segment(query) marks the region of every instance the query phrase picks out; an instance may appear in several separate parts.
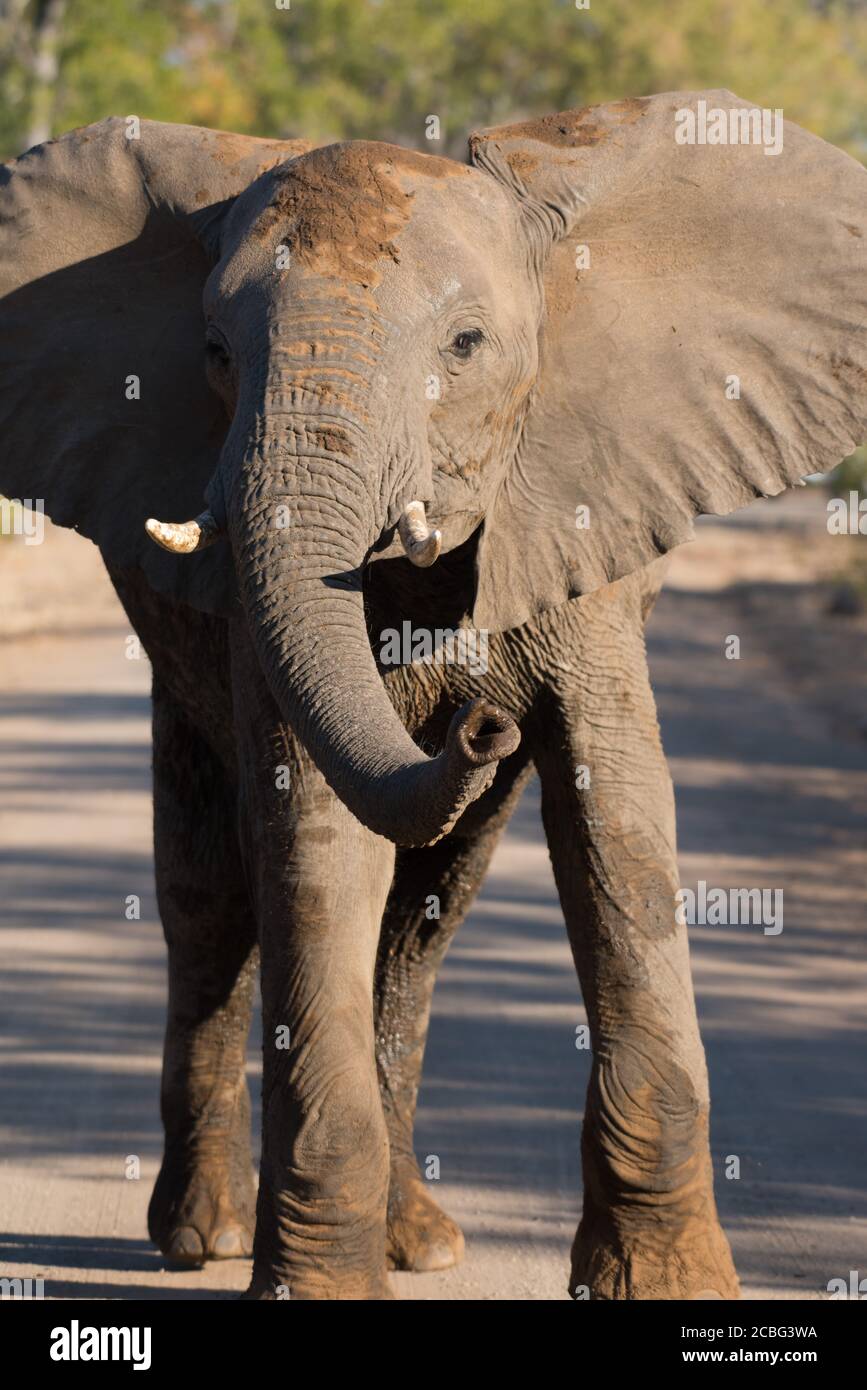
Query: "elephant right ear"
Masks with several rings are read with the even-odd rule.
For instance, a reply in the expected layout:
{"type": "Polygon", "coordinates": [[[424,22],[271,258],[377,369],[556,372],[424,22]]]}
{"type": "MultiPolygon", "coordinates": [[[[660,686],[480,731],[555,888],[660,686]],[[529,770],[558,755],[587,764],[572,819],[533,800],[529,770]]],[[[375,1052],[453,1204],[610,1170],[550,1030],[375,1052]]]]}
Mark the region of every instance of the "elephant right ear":
{"type": "Polygon", "coordinates": [[[222,404],[208,387],[204,365],[203,287],[213,263],[221,218],[233,198],[263,172],[310,148],[305,142],[261,140],[217,131],[114,117],[35,148],[0,171],[0,494],[38,504],[55,523],[76,529],[97,543],[109,564],[141,567],[154,587],[212,613],[224,610],[235,585],[227,546],[217,546],[191,557],[176,557],[155,546],[143,529],[147,516],[182,519],[202,511],[204,490],[215,468],[228,424],[222,404]]]}
{"type": "Polygon", "coordinates": [[[867,437],[867,171],[851,158],[772,112],[762,113],[728,92],[675,93],[623,101],[482,132],[471,140],[471,160],[515,195],[544,286],[539,374],[516,457],[485,520],[478,552],[476,626],[502,629],[635,570],[691,536],[697,514],[723,514],[835,465],[867,437]]]}

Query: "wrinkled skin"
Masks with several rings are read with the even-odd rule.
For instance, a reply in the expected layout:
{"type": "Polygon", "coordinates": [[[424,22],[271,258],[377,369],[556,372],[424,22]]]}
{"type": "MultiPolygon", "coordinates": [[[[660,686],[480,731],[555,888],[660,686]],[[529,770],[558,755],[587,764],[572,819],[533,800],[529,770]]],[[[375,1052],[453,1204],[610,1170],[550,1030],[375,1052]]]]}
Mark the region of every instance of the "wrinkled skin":
{"type": "Polygon", "coordinates": [[[462,1233],[431,1199],[413,1156],[412,1128],[436,969],[478,888],[497,839],[534,765],[540,775],[545,832],[590,1024],[594,1058],[583,1136],[585,1191],[569,1289],[599,1299],[737,1296],[737,1277],[716,1215],[708,1140],[708,1089],[689,973],[686,928],[677,923],[674,810],[646,668],[642,626],[661,579],[656,557],[688,537],[696,513],[726,511],[837,462],[864,433],[864,280],[857,249],[867,230],[867,176],[854,162],[791,125],[779,160],[749,149],[676,148],[672,114],[695,94],[670,94],[550,117],[473,138],[473,167],[365,141],[319,149],[144,122],[137,143],[110,120],[32,152],[5,171],[0,194],[0,486],[9,496],[46,496],[48,514],[94,538],[154,668],[155,871],[171,972],[161,1101],[167,1148],[148,1216],[152,1239],[178,1264],[254,1253],[250,1299],[389,1299],[387,1268],[438,1270],[461,1258],[462,1233]],[[486,670],[452,653],[444,663],[386,659],[386,634],[409,624],[416,633],[471,625],[489,634],[486,670]],[[258,1195],[252,1184],[244,1055],[258,951],[264,1015],[263,1136],[258,1195]],[[182,520],[204,491],[216,544],[202,554],[167,557],[145,538],[145,517],[182,520]],[[423,570],[402,556],[399,521],[414,500],[443,533],[441,558],[423,570]],[[48,410],[33,383],[54,378],[57,340],[69,358],[48,410]],[[143,376],[132,412],[118,387],[118,365],[143,376]],[[748,383],[741,406],[722,389],[734,364],[748,383]],[[594,270],[584,275],[574,257],[577,237],[591,244],[594,270]]]}

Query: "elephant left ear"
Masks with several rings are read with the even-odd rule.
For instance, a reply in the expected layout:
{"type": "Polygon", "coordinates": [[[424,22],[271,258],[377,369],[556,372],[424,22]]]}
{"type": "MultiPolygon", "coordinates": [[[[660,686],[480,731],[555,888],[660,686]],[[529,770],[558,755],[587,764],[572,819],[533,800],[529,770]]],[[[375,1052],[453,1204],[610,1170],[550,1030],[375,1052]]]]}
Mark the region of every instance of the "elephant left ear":
{"type": "Polygon", "coordinates": [[[472,136],[471,161],[510,190],[521,204],[531,250],[542,270],[544,289],[539,374],[517,454],[487,517],[479,547],[475,624],[493,629],[515,626],[547,608],[627,574],[691,537],[697,514],[726,514],[757,497],[774,495],[805,476],[833,467],[867,437],[867,171],[853,159],[772,112],[764,114],[725,91],[669,94],[573,111],[472,136]]]}

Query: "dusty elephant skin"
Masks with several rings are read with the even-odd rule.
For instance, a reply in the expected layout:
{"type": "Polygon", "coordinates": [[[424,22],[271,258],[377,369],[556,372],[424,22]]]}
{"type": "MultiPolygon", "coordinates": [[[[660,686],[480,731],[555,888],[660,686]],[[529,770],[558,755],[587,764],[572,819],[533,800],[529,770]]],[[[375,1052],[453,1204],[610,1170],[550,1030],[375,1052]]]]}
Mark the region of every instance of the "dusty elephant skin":
{"type": "Polygon", "coordinates": [[[472,136],[467,166],[363,140],[319,149],[192,128],[110,120],[37,148],[3,170],[0,186],[1,491],[44,500],[48,515],[94,539],[153,665],[155,859],[170,978],[162,1089],[165,1157],[148,1212],[151,1238],[180,1265],[253,1253],[250,1299],[389,1299],[388,1269],[439,1270],[461,1258],[463,1235],[431,1198],[414,1156],[413,1125],[436,971],[481,882],[497,839],[534,767],[541,780],[545,830],[592,1035],[594,1058],[583,1134],[584,1206],[572,1253],[571,1294],[601,1299],[735,1297],[739,1286],[714,1203],[706,1071],[693,1002],[685,927],[677,922],[674,808],[645,661],[643,625],[662,578],[659,556],[688,537],[697,513],[724,513],[838,462],[865,434],[867,174],[855,162],[791,124],[773,161],[757,147],[677,145],[674,113],[697,102],[743,107],[730,93],[675,93],[552,116],[472,136]],[[258,1196],[253,1182],[244,1058],[258,959],[264,1014],[263,1131],[258,1196]]]}

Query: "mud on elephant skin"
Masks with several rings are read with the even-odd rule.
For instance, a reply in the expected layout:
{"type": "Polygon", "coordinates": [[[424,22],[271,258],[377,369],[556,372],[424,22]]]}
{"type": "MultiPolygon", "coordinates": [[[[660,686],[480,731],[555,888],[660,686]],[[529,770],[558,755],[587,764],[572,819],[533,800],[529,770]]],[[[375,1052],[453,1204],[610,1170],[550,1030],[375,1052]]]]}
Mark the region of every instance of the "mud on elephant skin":
{"type": "Polygon", "coordinates": [[[254,1252],[250,1299],[389,1298],[387,1268],[440,1269],[461,1257],[462,1233],[431,1200],[413,1155],[413,1124],[436,970],[481,881],[497,838],[534,764],[541,778],[546,835],[592,1032],[594,1059],[583,1138],[585,1197],[569,1288],[606,1299],[735,1295],[738,1283],[713,1201],[706,1072],[693,1003],[685,928],[677,923],[674,811],[644,656],[643,623],[660,581],[658,557],[690,536],[695,515],[726,512],[835,464],[865,436],[867,173],[846,156],[789,123],[777,158],[752,145],[679,145],[676,113],[700,100],[741,111],[746,103],[723,93],[665,93],[474,134],[466,165],[366,140],[321,147],[114,118],[36,148],[3,169],[0,190],[1,491],[44,501],[49,516],[95,540],[154,668],[155,859],[170,975],[162,1093],[166,1154],[150,1207],[150,1233],[168,1257],[189,1264],[254,1252]],[[255,1196],[243,1060],[258,953],[265,1024],[262,1161],[255,1196]],[[384,633],[447,634],[434,659],[387,661],[384,633]],[[485,637],[484,662],[462,660],[467,632],[485,637]],[[575,765],[590,768],[590,786],[575,787],[575,765]]]}

